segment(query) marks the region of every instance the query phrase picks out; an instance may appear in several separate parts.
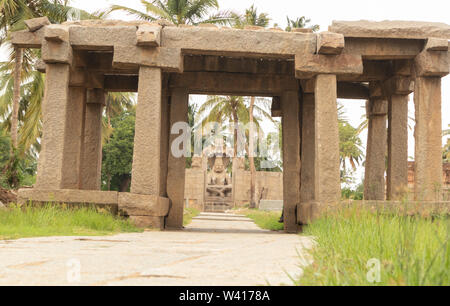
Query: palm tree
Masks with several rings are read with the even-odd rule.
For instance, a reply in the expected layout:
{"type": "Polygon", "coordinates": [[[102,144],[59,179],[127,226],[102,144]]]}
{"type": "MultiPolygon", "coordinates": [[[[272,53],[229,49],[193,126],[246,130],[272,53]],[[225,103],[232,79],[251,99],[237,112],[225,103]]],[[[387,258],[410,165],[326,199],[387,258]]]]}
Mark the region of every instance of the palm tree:
{"type": "Polygon", "coordinates": [[[232,14],[233,15],[233,19],[234,27],[237,28],[243,28],[248,25],[253,26],[267,27],[269,25],[270,19],[267,13],[262,13],[258,14],[257,8],[255,8],[253,4],[250,8],[246,9],[244,15],[232,14]]]}
{"type": "MultiPolygon", "coordinates": [[[[12,165],[17,164],[16,159],[30,154],[28,152],[33,145],[37,150],[40,146],[36,140],[40,136],[41,126],[41,103],[44,90],[44,76],[33,69],[33,65],[40,56],[39,50],[13,48],[10,42],[10,36],[11,32],[25,28],[24,20],[47,15],[52,23],[61,23],[71,17],[76,11],[69,6],[67,0],[40,1],[30,0],[6,0],[0,2],[0,45],[10,51],[10,56],[8,61],[0,63],[0,93],[0,110],[1,128],[10,130],[11,142],[11,161],[9,173],[14,174],[12,165]]],[[[93,18],[94,16],[80,10],[80,18],[93,18]]],[[[10,180],[17,186],[17,177],[10,180]]]]}
{"type": "MultiPolygon", "coordinates": [[[[287,26],[286,31],[290,32],[292,29],[297,28],[306,28],[307,26],[311,21],[311,19],[308,19],[304,16],[301,17],[294,20],[287,17],[287,26]]],[[[317,25],[310,25],[309,27],[312,31],[316,32],[316,31],[320,30],[320,26],[316,24],[317,25]]]]}
{"type": "Polygon", "coordinates": [[[108,11],[108,12],[119,11],[123,11],[141,20],[152,21],[160,19],[165,19],[177,25],[186,24],[196,25],[202,23],[225,24],[229,23],[231,19],[229,12],[217,12],[211,15],[208,15],[211,10],[218,10],[219,6],[218,0],[153,0],[149,1],[141,0],[141,4],[145,7],[145,12],[119,5],[112,5],[108,11]]]}

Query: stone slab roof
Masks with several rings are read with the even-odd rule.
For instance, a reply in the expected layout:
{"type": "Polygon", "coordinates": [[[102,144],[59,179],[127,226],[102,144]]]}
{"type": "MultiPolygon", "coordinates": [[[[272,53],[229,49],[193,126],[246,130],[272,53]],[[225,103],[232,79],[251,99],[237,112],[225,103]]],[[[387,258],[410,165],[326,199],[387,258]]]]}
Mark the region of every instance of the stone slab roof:
{"type": "Polygon", "coordinates": [[[404,21],[383,21],[379,22],[363,20],[358,21],[333,21],[332,25],[329,27],[329,31],[342,34],[347,37],[376,38],[425,39],[431,37],[442,38],[450,40],[450,26],[444,23],[432,22],[404,21]]]}

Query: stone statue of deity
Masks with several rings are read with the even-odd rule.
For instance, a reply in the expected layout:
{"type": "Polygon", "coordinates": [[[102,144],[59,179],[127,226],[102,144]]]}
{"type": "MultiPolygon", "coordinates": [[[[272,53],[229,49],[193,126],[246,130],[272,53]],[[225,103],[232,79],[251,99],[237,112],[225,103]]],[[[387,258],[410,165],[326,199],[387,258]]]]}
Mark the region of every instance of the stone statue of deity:
{"type": "Polygon", "coordinates": [[[208,159],[208,164],[210,165],[211,169],[207,176],[207,183],[206,190],[209,196],[213,197],[217,197],[226,198],[231,196],[232,188],[232,182],[230,177],[227,172],[227,168],[230,162],[230,158],[219,155],[220,156],[213,156],[208,159]]]}

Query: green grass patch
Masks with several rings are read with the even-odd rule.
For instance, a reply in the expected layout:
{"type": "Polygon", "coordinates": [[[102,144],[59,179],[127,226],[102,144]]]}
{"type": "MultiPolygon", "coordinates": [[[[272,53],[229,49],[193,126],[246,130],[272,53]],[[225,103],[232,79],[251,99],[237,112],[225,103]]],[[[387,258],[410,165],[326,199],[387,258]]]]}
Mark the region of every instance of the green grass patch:
{"type": "Polygon", "coordinates": [[[373,213],[351,209],[332,216],[323,217],[305,228],[304,234],[315,237],[317,244],[311,253],[314,263],[305,269],[303,277],[298,281],[298,285],[335,285],[339,286],[380,285],[406,285],[410,286],[425,285],[450,285],[450,219],[446,216],[431,218],[411,217],[373,213]],[[376,271],[380,271],[378,280],[377,278],[376,271]]]}
{"type": "Polygon", "coordinates": [[[281,216],[281,212],[262,211],[255,209],[244,209],[237,212],[243,214],[247,217],[253,220],[257,226],[261,227],[260,228],[269,230],[276,231],[284,230],[284,224],[279,222],[281,216]]]}
{"type": "Polygon", "coordinates": [[[199,215],[200,213],[200,211],[196,209],[192,208],[185,208],[184,211],[183,222],[183,226],[186,226],[192,222],[192,218],[193,218],[199,215]]]}
{"type": "Polygon", "coordinates": [[[55,236],[97,236],[114,234],[126,232],[143,232],[129,221],[112,215],[108,212],[91,208],[68,208],[64,206],[47,205],[43,207],[12,207],[6,210],[0,210],[0,240],[13,239],[32,237],[55,236]]]}

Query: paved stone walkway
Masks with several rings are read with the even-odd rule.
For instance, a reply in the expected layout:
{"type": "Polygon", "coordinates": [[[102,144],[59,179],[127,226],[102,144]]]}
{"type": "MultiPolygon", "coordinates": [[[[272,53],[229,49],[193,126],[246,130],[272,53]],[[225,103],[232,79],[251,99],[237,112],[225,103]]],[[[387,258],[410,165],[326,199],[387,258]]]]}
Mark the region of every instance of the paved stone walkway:
{"type": "Polygon", "coordinates": [[[138,234],[125,234],[103,237],[58,237],[23,239],[11,241],[0,241],[0,285],[193,285],[198,286],[221,285],[270,285],[292,284],[287,273],[296,278],[301,274],[300,266],[302,262],[297,252],[301,254],[313,244],[310,238],[267,231],[259,229],[251,220],[239,215],[203,213],[198,217],[183,231],[163,232],[150,231],[138,234]]]}

